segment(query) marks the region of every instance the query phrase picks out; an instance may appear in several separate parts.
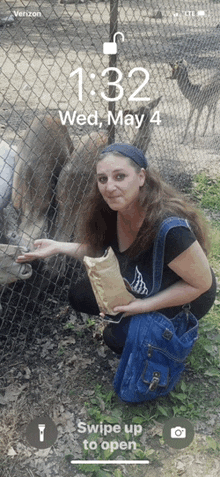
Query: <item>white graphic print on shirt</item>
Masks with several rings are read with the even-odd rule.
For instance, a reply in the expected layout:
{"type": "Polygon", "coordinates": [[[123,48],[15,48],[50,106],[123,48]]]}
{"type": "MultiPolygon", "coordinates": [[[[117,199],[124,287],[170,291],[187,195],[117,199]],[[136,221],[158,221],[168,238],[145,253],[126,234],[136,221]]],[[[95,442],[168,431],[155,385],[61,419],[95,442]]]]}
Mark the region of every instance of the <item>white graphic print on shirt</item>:
{"type": "Polygon", "coordinates": [[[142,275],[138,268],[138,266],[136,266],[135,271],[135,275],[134,279],[130,285],[133,291],[140,294],[147,295],[148,293],[148,288],[147,288],[142,275]]]}

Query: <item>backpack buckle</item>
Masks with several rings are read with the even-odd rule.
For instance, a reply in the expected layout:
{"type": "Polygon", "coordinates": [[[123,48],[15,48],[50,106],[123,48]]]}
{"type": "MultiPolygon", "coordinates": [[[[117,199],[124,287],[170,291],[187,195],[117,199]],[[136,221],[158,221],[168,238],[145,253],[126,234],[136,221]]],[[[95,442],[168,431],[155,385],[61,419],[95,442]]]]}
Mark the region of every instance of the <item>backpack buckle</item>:
{"type": "Polygon", "coordinates": [[[182,307],[182,308],[186,314],[187,322],[189,321],[189,315],[191,307],[191,305],[189,302],[188,304],[184,304],[182,307]]]}
{"type": "Polygon", "coordinates": [[[153,373],[153,378],[149,386],[149,391],[155,391],[159,383],[160,379],[160,372],[157,371],[153,373]]]}
{"type": "Polygon", "coordinates": [[[169,341],[172,339],[173,335],[173,334],[169,329],[165,329],[164,333],[163,333],[162,337],[169,341]]]}

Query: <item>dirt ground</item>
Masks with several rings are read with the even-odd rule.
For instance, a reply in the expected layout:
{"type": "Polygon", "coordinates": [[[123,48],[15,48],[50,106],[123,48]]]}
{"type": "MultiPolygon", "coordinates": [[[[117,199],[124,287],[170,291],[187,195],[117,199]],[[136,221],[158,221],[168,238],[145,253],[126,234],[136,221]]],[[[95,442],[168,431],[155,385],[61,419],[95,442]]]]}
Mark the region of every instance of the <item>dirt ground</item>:
{"type": "MultiPolygon", "coordinates": [[[[77,431],[77,422],[89,420],[86,404],[94,395],[97,382],[111,392],[113,378],[119,361],[103,343],[101,333],[103,325],[96,317],[96,327],[90,325],[91,316],[75,313],[68,305],[67,295],[72,272],[70,267],[66,277],[51,281],[46,276],[43,280],[36,269],[31,284],[18,283],[2,291],[1,301],[3,309],[0,330],[1,353],[0,436],[0,472],[6,477],[84,477],[84,473],[71,464],[66,456],[83,459],[82,438],[77,431]],[[37,450],[29,445],[26,438],[26,429],[31,419],[46,414],[52,418],[58,428],[58,438],[53,446],[44,450],[37,450]]],[[[0,28],[1,49],[0,54],[1,67],[0,86],[2,101],[0,108],[0,129],[2,138],[10,144],[17,144],[20,137],[34,116],[43,117],[46,109],[48,113],[75,109],[87,115],[97,109],[104,128],[107,126],[107,103],[97,96],[91,98],[90,91],[93,86],[97,92],[104,88],[101,82],[101,71],[108,66],[108,58],[102,55],[102,42],[108,40],[109,2],[87,2],[64,6],[55,1],[1,0],[1,15],[14,11],[42,12],[42,17],[18,17],[11,27],[0,28]],[[70,72],[82,65],[87,75],[84,83],[85,91],[82,103],[77,100],[77,94],[69,78],[70,72]],[[96,71],[100,72],[92,84],[88,73],[96,71]]],[[[120,54],[117,67],[123,70],[125,95],[117,106],[118,110],[128,108],[128,97],[137,86],[135,78],[129,82],[127,73],[136,66],[146,67],[151,75],[147,91],[152,99],[163,95],[159,105],[161,124],[153,126],[152,137],[148,152],[149,159],[162,173],[165,178],[172,181],[180,188],[189,185],[194,174],[203,170],[215,178],[219,173],[219,159],[220,131],[219,106],[215,126],[215,135],[211,130],[211,120],[206,136],[200,136],[206,116],[204,110],[199,125],[196,144],[193,149],[191,128],[184,145],[181,141],[189,110],[189,104],[179,90],[177,83],[167,80],[171,73],[169,62],[184,57],[188,63],[190,78],[193,83],[206,83],[219,68],[220,4],[209,3],[203,7],[208,13],[205,19],[196,19],[181,14],[184,9],[202,9],[200,2],[192,1],[183,9],[177,2],[125,2],[120,3],[118,28],[125,33],[125,43],[119,43],[120,54]],[[158,10],[162,11],[162,19],[149,18],[158,10]],[[173,10],[180,15],[173,21],[173,10]]],[[[217,416],[207,415],[207,422],[197,422],[194,441],[188,449],[178,451],[158,442],[162,432],[162,423],[154,422],[143,438],[146,448],[154,446],[158,454],[142,474],[150,477],[165,476],[190,476],[218,477],[220,472],[219,458],[213,455],[209,459],[204,451],[207,436],[212,436],[220,415],[220,408],[217,416]]],[[[82,135],[94,128],[87,125],[68,126],[73,141],[79,141],[82,135]]],[[[134,132],[118,125],[115,139],[126,141],[134,132]]],[[[123,466],[123,475],[139,475],[136,467],[130,468],[123,466]]]]}
{"type": "MultiPolygon", "coordinates": [[[[106,393],[111,391],[114,375],[118,365],[118,358],[102,343],[102,324],[96,320],[96,327],[88,327],[88,318],[93,318],[83,314],[78,315],[67,305],[55,303],[57,299],[55,294],[50,319],[48,312],[39,318],[39,327],[44,320],[44,333],[29,341],[23,349],[21,339],[16,341],[16,351],[13,356],[7,355],[1,366],[1,394],[0,398],[1,412],[1,455],[0,468],[7,477],[23,477],[36,476],[83,477],[84,473],[70,463],[71,459],[85,459],[83,451],[83,436],[76,431],[79,422],[96,422],[88,416],[87,403],[96,396],[95,389],[97,385],[103,385],[106,393]],[[40,450],[31,447],[26,437],[27,426],[35,418],[45,415],[51,417],[58,428],[58,437],[54,445],[48,449],[40,450]]],[[[207,437],[212,437],[215,429],[219,426],[220,406],[214,414],[207,412],[207,421],[197,420],[195,427],[195,436],[191,445],[186,449],[176,450],[161,442],[163,424],[154,420],[145,428],[140,441],[148,449],[155,451],[154,458],[149,457],[150,465],[144,468],[144,474],[139,471],[138,466],[122,466],[123,475],[143,475],[154,477],[158,475],[171,476],[187,476],[218,477],[220,469],[219,455],[208,454],[206,449],[207,437]]],[[[187,372],[184,379],[188,383],[195,381],[196,377],[187,372]]],[[[100,399],[100,406],[103,413],[107,413],[104,401],[100,399]]],[[[118,412],[127,404],[116,402],[118,412]]],[[[217,389],[209,395],[214,400],[218,395],[217,389]]],[[[144,413],[147,409],[147,405],[142,405],[144,413]]]]}

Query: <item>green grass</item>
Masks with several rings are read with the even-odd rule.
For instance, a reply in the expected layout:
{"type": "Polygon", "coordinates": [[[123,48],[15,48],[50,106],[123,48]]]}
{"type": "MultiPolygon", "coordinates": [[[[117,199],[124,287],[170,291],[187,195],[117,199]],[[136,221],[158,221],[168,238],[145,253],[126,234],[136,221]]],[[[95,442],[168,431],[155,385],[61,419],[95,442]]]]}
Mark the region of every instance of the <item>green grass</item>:
{"type": "Polygon", "coordinates": [[[203,173],[195,177],[194,186],[192,193],[192,196],[199,201],[201,208],[205,208],[213,210],[217,210],[220,211],[220,178],[212,179],[208,177],[203,173]]]}

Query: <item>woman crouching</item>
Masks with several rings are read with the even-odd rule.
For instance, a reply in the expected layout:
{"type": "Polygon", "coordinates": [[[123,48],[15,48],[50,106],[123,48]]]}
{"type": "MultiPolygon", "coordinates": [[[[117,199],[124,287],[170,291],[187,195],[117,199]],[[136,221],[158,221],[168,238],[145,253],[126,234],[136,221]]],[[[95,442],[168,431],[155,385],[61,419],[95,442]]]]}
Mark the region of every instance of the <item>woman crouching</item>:
{"type": "MultiPolygon", "coordinates": [[[[113,144],[104,149],[96,165],[96,180],[81,209],[76,236],[77,242],[67,243],[44,239],[35,241],[36,251],[25,254],[17,258],[18,262],[30,261],[60,253],[82,260],[85,255],[95,257],[102,256],[107,247],[111,246],[119,262],[121,273],[135,299],[127,306],[117,306],[113,312],[124,313],[120,323],[109,323],[104,330],[103,336],[107,345],[118,354],[122,353],[125,344],[131,318],[134,315],[143,314],[158,310],[170,319],[177,315],[184,304],[190,304],[192,312],[197,319],[202,318],[210,309],[215,299],[216,287],[215,277],[209,265],[207,257],[208,240],[205,226],[197,211],[170,186],[166,184],[148,167],[147,160],[142,151],[133,146],[125,144],[113,144]],[[167,233],[162,258],[162,277],[160,289],[154,296],[148,296],[152,288],[153,272],[153,255],[155,239],[163,221],[170,217],[186,219],[189,227],[178,225],[174,227],[167,233]]],[[[70,286],[69,300],[75,310],[98,316],[100,312],[88,277],[85,271],[78,280],[70,286]]]]}

